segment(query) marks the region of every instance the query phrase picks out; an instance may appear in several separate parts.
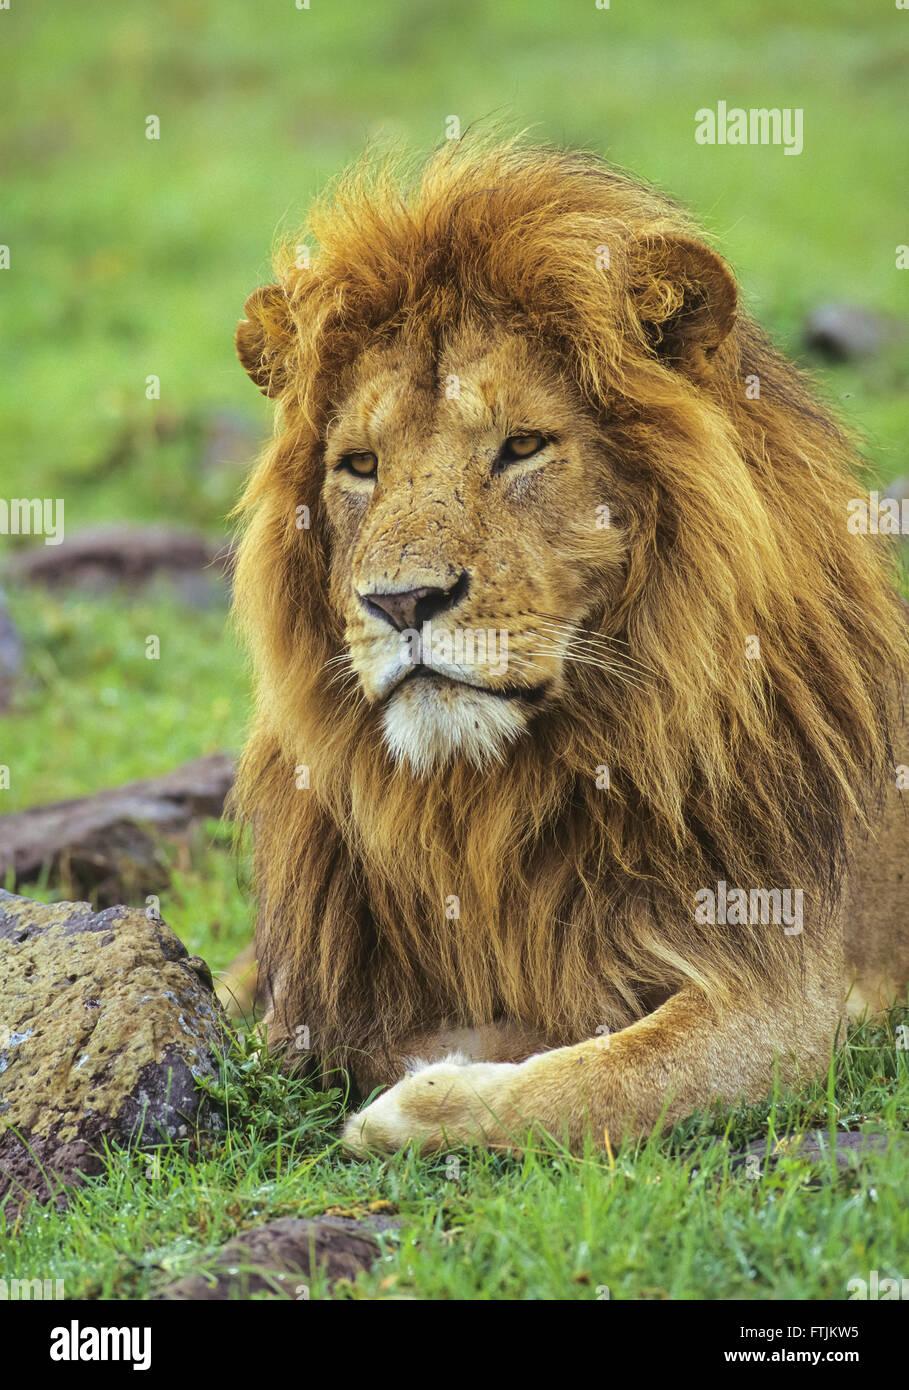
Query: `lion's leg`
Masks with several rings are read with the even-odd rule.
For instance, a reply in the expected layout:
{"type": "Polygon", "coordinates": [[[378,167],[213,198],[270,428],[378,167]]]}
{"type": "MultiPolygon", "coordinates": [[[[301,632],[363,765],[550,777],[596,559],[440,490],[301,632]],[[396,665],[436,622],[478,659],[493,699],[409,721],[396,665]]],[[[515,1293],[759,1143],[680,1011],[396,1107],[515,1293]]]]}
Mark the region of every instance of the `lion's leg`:
{"type": "Polygon", "coordinates": [[[519,1142],[530,1126],[539,1126],[579,1149],[588,1130],[600,1142],[605,1128],[615,1143],[626,1133],[647,1133],[662,1120],[671,1122],[718,1098],[757,1100],[770,1089],[777,1056],[785,1076],[814,1074],[826,1067],[842,1001],[835,989],[809,986],[798,1009],[790,1000],[756,1011],[745,1006],[717,1015],[694,990],[677,993],[654,1013],[609,1038],[599,1038],[536,1055],[521,1063],[435,1064],[411,1074],[348,1122],[344,1141],[356,1151],[397,1149],[412,1141],[428,1152],[462,1142],[480,1142],[494,1147],[519,1142]]]}

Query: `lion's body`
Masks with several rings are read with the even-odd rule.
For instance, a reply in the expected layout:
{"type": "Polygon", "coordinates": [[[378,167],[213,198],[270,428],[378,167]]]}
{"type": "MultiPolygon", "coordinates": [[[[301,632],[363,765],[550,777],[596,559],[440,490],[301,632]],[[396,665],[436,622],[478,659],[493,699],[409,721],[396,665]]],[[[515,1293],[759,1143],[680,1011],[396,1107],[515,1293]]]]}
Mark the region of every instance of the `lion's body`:
{"type": "Polygon", "coordinates": [[[736,308],[732,276],[668,202],[587,158],[511,146],[441,154],[407,201],[386,182],[352,176],[317,216],[319,253],[305,269],[280,259],[280,285],[251,298],[237,344],[248,371],[281,405],[276,439],[251,482],[235,592],[258,672],[258,718],[241,765],[235,804],[254,826],[260,903],[257,946],[273,1037],[305,1037],[324,1067],[348,1066],[361,1092],[400,1079],[408,1058],[460,1057],[412,1075],[355,1120],[351,1143],[444,1143],[442,1134],[500,1141],[518,1125],[537,1122],[578,1142],[586,1124],[639,1128],[721,1096],[761,1095],[778,1057],[787,1074],[824,1067],[844,1005],[844,924],[862,995],[876,1002],[879,976],[904,989],[909,960],[901,865],[907,857],[893,752],[906,635],[880,548],[846,531],[847,503],[856,490],[851,447],[793,370],[736,308]],[[413,671],[401,655],[401,634],[420,630],[431,606],[434,631],[508,634],[508,663],[430,654],[426,628],[413,671]],[[759,904],[801,903],[797,917],[708,921],[695,902],[736,887],[759,904]],[[879,886],[847,889],[856,851],[879,886]],[[865,825],[884,826],[886,848],[865,846],[865,825]]]}

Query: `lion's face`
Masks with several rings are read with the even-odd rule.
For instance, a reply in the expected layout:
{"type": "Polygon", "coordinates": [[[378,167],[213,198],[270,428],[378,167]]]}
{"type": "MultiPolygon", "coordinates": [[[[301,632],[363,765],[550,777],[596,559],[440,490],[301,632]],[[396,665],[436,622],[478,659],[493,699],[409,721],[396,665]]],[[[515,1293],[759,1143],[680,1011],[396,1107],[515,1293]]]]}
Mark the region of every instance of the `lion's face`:
{"type": "Polygon", "coordinates": [[[610,523],[601,442],[594,421],[543,350],[505,329],[464,327],[437,351],[407,340],[407,334],[361,355],[342,382],[325,445],[324,500],[333,535],[331,595],[344,623],[349,659],[341,668],[381,710],[389,750],[421,775],[458,754],[481,766],[523,733],[537,710],[560,701],[565,679],[566,653],[573,633],[622,568],[622,528],[610,523]]]}

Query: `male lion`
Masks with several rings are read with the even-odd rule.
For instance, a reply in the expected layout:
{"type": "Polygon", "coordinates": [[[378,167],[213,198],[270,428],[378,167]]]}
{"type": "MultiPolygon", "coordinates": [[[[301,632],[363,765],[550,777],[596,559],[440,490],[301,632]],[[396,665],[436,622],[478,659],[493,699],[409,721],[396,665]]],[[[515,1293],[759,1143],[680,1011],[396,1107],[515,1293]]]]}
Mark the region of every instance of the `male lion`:
{"type": "Polygon", "coordinates": [[[851,443],[737,303],[733,274],[668,200],[587,155],[470,140],[446,147],[403,189],[387,169],[351,172],[314,211],[312,244],[279,252],[276,283],[252,294],[236,336],[242,365],[278,406],[278,428],[241,504],[250,515],[236,570],[236,606],[257,667],[257,719],[240,767],[234,806],[253,825],[260,904],[257,947],[271,1039],[294,1040],[326,1069],[346,1066],[360,1095],[391,1086],[349,1122],[344,1139],[355,1150],[519,1142],[536,1125],[579,1147],[586,1133],[641,1133],[714,1100],[765,1096],[777,1062],[786,1080],[825,1070],[846,999],[876,1007],[904,988],[909,970],[907,839],[898,786],[909,753],[898,717],[907,635],[880,541],[847,531],[847,504],[857,491],[851,443]]]}

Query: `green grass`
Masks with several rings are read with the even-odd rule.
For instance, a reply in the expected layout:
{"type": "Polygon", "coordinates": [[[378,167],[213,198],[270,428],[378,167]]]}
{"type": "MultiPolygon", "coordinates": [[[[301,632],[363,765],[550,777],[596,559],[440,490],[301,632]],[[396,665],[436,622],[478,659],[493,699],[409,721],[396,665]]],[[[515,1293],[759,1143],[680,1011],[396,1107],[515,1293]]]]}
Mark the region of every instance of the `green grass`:
{"type": "Polygon", "coordinates": [[[223,603],[204,610],[187,609],[167,586],[135,598],[116,592],[95,596],[48,593],[40,589],[8,593],[9,605],[27,650],[27,670],[22,695],[5,720],[1,739],[10,756],[0,758],[11,770],[4,811],[80,794],[94,788],[165,773],[184,760],[240,744],[249,711],[250,694],[243,661],[228,628],[223,603]],[[146,637],[160,637],[160,658],[146,658],[146,637]]]}
{"type": "MultiPolygon", "coordinates": [[[[452,113],[465,125],[491,115],[555,141],[588,146],[663,186],[691,208],[738,271],[746,302],[788,352],[800,356],[799,325],[812,304],[840,298],[903,314],[908,277],[895,269],[895,246],[908,240],[902,200],[908,149],[898,127],[909,61],[905,14],[848,0],[750,0],[721,8],[707,0],[598,10],[591,0],[364,4],[242,0],[117,0],[106,8],[15,5],[1,13],[5,98],[0,150],[5,177],[0,242],[11,246],[11,269],[0,273],[0,416],[4,422],[0,495],[63,497],[69,532],[115,519],[185,526],[222,538],[242,479],[236,467],[204,465],[201,439],[213,412],[226,412],[265,436],[269,410],[234,361],[232,334],[247,293],[266,278],[274,230],[301,222],[310,196],[369,140],[426,148],[440,140],[452,113]],[[694,112],[721,99],[743,106],[802,106],[806,150],[792,159],[776,148],[695,146],[694,112]],[[144,139],[146,115],[160,116],[161,140],[144,139]],[[145,399],[147,375],[160,376],[161,401],[145,399]]],[[[357,1164],[338,1153],[329,1122],[338,1106],[278,1077],[271,1062],[235,1056],[228,1067],[231,1125],[227,1139],[167,1155],[159,1178],[147,1178],[144,1160],[118,1153],[64,1213],[29,1211],[0,1237],[0,1269],[17,1276],[64,1277],[69,1296],[143,1297],[198,1266],[222,1240],[266,1217],[392,1203],[406,1222],[376,1271],[341,1293],[349,1297],[490,1298],[631,1298],[841,1297],[850,1276],[904,1270],[909,1218],[900,1196],[905,1162],[895,1148],[845,1175],[787,1158],[756,1181],[729,1167],[730,1150],[773,1130],[873,1124],[895,1134],[907,1128],[907,1062],[885,1027],[863,1030],[838,1056],[831,1108],[825,1083],[763,1107],[699,1117],[666,1139],[577,1162],[555,1152],[512,1161],[482,1153],[429,1161],[409,1156],[357,1164]]],[[[0,728],[0,761],[12,770],[0,807],[7,811],[158,773],[213,749],[239,749],[249,712],[249,678],[220,606],[191,607],[163,583],[138,596],[8,594],[26,645],[27,672],[15,706],[0,728]],[[160,636],[161,660],[145,659],[147,635],[160,636]]],[[[174,853],[161,911],[192,949],[221,969],[248,937],[252,918],[246,862],[234,865],[223,834],[210,824],[174,853]]],[[[904,471],[909,407],[904,359],[897,345],[872,360],[819,371],[819,387],[866,440],[872,478],[883,484],[904,471]]]]}
{"type": "MultiPolygon", "coordinates": [[[[841,1171],[831,1161],[783,1157],[753,1176],[729,1157],[751,1139],[821,1128],[836,1134],[850,1127],[897,1133],[909,1120],[909,1053],[895,1050],[893,1030],[903,1011],[885,1025],[859,1028],[836,1056],[832,1089],[822,1080],[749,1109],[723,1109],[693,1118],[664,1138],[573,1159],[555,1145],[536,1145],[521,1158],[474,1152],[352,1162],[338,1153],[333,1127],[340,1110],[340,1092],[315,1093],[300,1081],[281,1077],[276,1061],[247,1040],[227,1059],[215,1091],[228,1117],[227,1135],[199,1146],[187,1140],[165,1152],[155,1173],[144,1156],[111,1153],[105,1174],[74,1195],[67,1214],[28,1215],[5,1237],[18,1277],[62,1277],[68,1298],[147,1298],[177,1279],[206,1270],[219,1246],[245,1228],[283,1215],[308,1216],[332,1210],[365,1217],[373,1208],[398,1213],[402,1226],[383,1240],[383,1253],[372,1271],[334,1289],[334,1298],[499,1299],[843,1299],[848,1281],[877,1268],[882,1278],[900,1276],[909,1239],[909,1211],[904,1200],[905,1148],[891,1147],[841,1171]]],[[[320,1277],[308,1282],[311,1299],[331,1296],[320,1277]]]]}

